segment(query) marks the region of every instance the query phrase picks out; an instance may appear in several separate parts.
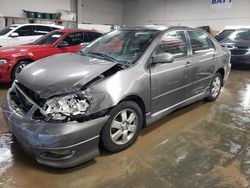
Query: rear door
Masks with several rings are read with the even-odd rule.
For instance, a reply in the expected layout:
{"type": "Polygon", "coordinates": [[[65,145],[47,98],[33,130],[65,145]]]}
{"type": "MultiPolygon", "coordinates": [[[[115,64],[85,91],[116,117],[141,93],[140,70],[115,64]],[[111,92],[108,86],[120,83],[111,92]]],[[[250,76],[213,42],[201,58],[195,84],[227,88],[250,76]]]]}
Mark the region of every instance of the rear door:
{"type": "Polygon", "coordinates": [[[209,88],[216,66],[216,52],[215,47],[211,39],[209,38],[207,34],[201,31],[200,31],[191,30],[187,32],[188,34],[191,46],[191,50],[192,58],[191,57],[193,76],[193,81],[192,96],[202,94],[209,88]]]}
{"type": "Polygon", "coordinates": [[[172,107],[182,102],[190,97],[190,93],[192,86],[192,73],[190,67],[189,59],[188,54],[188,45],[186,36],[185,31],[178,30],[169,32],[163,37],[160,43],[154,53],[154,55],[162,53],[170,53],[175,57],[174,62],[161,64],[151,65],[150,69],[151,75],[151,97],[152,99],[151,104],[151,108],[152,114],[172,107]]]}

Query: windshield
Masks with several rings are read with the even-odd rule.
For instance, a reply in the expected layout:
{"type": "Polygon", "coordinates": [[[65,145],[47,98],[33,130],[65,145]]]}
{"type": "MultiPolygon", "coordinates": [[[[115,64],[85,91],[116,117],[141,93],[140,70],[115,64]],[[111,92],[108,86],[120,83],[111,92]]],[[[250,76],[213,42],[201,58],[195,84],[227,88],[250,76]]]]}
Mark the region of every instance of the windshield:
{"type": "Polygon", "coordinates": [[[250,30],[246,30],[246,29],[244,30],[238,30],[233,32],[229,37],[229,39],[234,40],[250,40],[250,30]]]}
{"type": "Polygon", "coordinates": [[[43,36],[34,42],[32,43],[35,45],[51,45],[59,39],[64,33],[62,32],[51,32],[43,36]]]}
{"type": "Polygon", "coordinates": [[[134,63],[144,52],[155,37],[159,32],[155,30],[143,30],[139,31],[135,30],[118,30],[109,33],[98,39],[86,47],[82,49],[77,53],[86,56],[100,58],[112,61],[119,63],[130,64],[134,63]]]}
{"type": "Polygon", "coordinates": [[[225,30],[220,33],[219,36],[223,36],[221,37],[225,38],[227,37],[234,32],[236,30],[231,29],[229,30],[225,30]]]}
{"type": "Polygon", "coordinates": [[[18,26],[9,26],[7,27],[6,27],[2,29],[0,29],[0,36],[2,36],[8,33],[13,30],[13,29],[17,27],[18,26]]]}

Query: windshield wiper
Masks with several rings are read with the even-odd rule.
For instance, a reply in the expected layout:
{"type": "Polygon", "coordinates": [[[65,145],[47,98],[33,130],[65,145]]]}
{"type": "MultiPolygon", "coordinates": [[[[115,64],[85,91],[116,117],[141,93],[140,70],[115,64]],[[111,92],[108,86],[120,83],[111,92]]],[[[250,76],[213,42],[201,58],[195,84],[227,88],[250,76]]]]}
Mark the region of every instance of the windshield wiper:
{"type": "Polygon", "coordinates": [[[107,60],[117,63],[119,63],[116,59],[103,53],[95,52],[92,52],[88,53],[94,55],[99,56],[107,60]]]}

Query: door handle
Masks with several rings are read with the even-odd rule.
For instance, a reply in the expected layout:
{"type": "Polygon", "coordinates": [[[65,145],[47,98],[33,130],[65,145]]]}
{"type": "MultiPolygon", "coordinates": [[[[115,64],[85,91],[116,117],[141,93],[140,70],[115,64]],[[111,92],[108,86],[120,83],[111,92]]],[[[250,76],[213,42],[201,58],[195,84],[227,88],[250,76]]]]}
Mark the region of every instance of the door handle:
{"type": "Polygon", "coordinates": [[[185,66],[187,68],[193,67],[191,66],[193,65],[189,62],[187,62],[185,66]]]}

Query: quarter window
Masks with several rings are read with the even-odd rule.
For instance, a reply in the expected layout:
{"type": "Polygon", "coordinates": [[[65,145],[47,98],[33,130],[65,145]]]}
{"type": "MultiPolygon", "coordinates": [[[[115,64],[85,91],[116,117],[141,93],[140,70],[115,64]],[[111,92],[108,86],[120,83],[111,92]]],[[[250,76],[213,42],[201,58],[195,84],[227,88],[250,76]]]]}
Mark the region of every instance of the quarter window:
{"type": "Polygon", "coordinates": [[[68,35],[65,39],[62,40],[66,42],[70,45],[69,46],[81,45],[80,44],[84,43],[84,36],[83,32],[79,32],[75,33],[72,33],[68,35]]]}
{"type": "Polygon", "coordinates": [[[208,51],[215,50],[214,44],[213,43],[204,33],[197,31],[188,31],[189,36],[190,38],[192,50],[193,54],[196,54],[203,53],[208,51]]]}
{"type": "Polygon", "coordinates": [[[187,56],[187,42],[184,31],[173,31],[169,33],[162,39],[162,40],[156,51],[156,54],[164,53],[168,53],[172,54],[175,58],[179,58],[187,56]]]}

